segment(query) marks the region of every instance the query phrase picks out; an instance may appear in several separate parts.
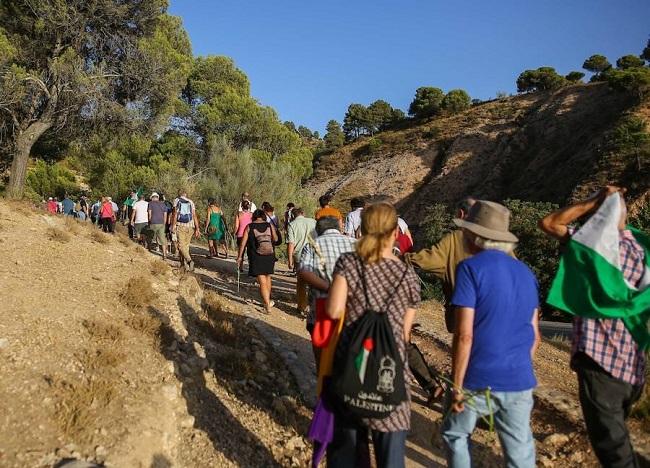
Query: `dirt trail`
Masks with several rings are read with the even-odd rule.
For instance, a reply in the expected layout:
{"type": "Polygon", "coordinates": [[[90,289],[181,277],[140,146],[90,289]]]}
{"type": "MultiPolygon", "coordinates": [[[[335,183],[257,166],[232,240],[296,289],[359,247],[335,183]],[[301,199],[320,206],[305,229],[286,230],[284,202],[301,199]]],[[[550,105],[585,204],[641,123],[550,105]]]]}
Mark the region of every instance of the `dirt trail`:
{"type": "MultiPolygon", "coordinates": [[[[279,265],[274,280],[273,296],[276,301],[276,310],[268,315],[260,312],[256,284],[245,275],[241,276],[238,293],[235,264],[233,260],[205,259],[206,250],[197,246],[194,250],[197,267],[196,273],[206,287],[215,290],[230,300],[240,303],[247,313],[258,318],[256,325],[274,345],[279,354],[284,357],[297,380],[302,382],[300,389],[308,406],[312,406],[315,385],[313,357],[303,318],[297,315],[294,301],[295,277],[287,275],[285,265],[279,265]]],[[[551,344],[543,343],[535,366],[541,383],[536,392],[536,404],[533,417],[533,431],[536,439],[540,464],[549,466],[560,462],[564,466],[597,466],[584,432],[577,405],[575,379],[567,365],[568,354],[551,344]]],[[[407,442],[408,466],[444,466],[444,453],[438,433],[442,419],[442,410],[439,406],[434,410],[426,408],[424,394],[414,386],[413,427],[407,442]]],[[[418,312],[416,320],[421,324],[415,340],[426,355],[431,365],[442,370],[449,367],[449,335],[444,329],[440,304],[428,301],[418,312]]],[[[474,458],[479,466],[496,466],[502,464],[496,435],[478,428],[473,437],[474,458]]]]}
{"type": "MultiPolygon", "coordinates": [[[[296,279],[283,273],[274,276],[275,311],[269,315],[259,312],[255,283],[243,275],[238,289],[234,262],[205,258],[205,249],[195,246],[197,272],[185,276],[121,235],[107,236],[88,225],[0,202],[0,435],[0,467],[55,467],[65,460],[82,460],[108,467],[307,466],[311,451],[306,435],[314,399],[315,373],[311,348],[302,317],[296,315],[293,294],[296,279]]],[[[541,466],[594,466],[581,425],[567,417],[544,398],[537,398],[532,422],[541,466]]],[[[438,433],[442,418],[441,408],[426,408],[421,390],[413,388],[412,430],[407,441],[408,467],[444,466],[444,453],[438,433]]],[[[416,340],[431,364],[442,370],[449,364],[448,339],[435,304],[427,303],[418,313],[422,329],[416,340]]],[[[566,373],[566,354],[552,347],[543,346],[543,366],[538,368],[542,390],[560,391],[574,399],[573,379],[566,373]]],[[[479,428],[474,435],[473,456],[477,466],[502,466],[496,435],[479,428]]]]}

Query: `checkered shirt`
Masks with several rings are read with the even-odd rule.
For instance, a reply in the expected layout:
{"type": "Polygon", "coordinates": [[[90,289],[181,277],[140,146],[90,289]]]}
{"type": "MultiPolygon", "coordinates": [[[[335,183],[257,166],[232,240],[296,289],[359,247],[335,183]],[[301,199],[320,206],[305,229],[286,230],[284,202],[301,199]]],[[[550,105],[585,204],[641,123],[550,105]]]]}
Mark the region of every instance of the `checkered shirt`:
{"type": "MultiPolygon", "coordinates": [[[[300,260],[299,270],[308,271],[312,272],[331,284],[334,268],[338,259],[342,253],[354,252],[356,239],[344,235],[335,229],[329,229],[315,239],[309,239],[303,248],[300,260]]],[[[315,322],[315,299],[327,297],[328,293],[311,287],[311,306],[307,318],[307,324],[312,326],[315,322]]]]}
{"type": "MultiPolygon", "coordinates": [[[[573,354],[581,352],[585,353],[613,377],[633,385],[639,385],[643,384],[646,363],[644,353],[640,351],[637,344],[625,326],[622,319],[594,319],[575,317],[573,324],[573,354]]],[[[645,252],[629,230],[623,230],[620,236],[620,261],[623,274],[628,283],[636,287],[639,285],[645,270],[645,252]]]]}

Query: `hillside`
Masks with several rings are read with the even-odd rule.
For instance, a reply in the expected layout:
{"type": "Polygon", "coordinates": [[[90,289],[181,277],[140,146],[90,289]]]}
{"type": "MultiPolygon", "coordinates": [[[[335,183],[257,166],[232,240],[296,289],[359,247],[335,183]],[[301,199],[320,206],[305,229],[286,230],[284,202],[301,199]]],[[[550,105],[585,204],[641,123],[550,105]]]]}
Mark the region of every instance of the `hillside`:
{"type": "Polygon", "coordinates": [[[454,203],[467,195],[496,200],[511,198],[559,203],[591,193],[598,186],[606,182],[620,183],[629,187],[631,199],[647,198],[650,185],[650,162],[618,157],[608,146],[608,134],[629,115],[636,115],[647,120],[650,115],[650,102],[646,101],[639,105],[628,95],[611,90],[605,83],[564,87],[554,92],[525,94],[479,104],[460,114],[436,118],[408,128],[380,133],[371,139],[363,138],[319,159],[313,176],[307,183],[307,189],[314,195],[334,193],[334,204],[345,210],[349,209],[349,200],[356,196],[386,196],[396,203],[406,220],[417,227],[424,208],[433,203],[454,203]]]}
{"type": "Polygon", "coordinates": [[[122,235],[106,236],[91,225],[29,209],[26,205],[0,201],[0,454],[0,467],[60,467],[65,461],[84,460],[100,466],[126,467],[289,466],[294,458],[303,466],[308,455],[303,438],[307,409],[298,400],[298,390],[285,366],[275,365],[272,373],[255,359],[263,354],[271,363],[279,360],[250,322],[231,303],[203,289],[195,276],[176,274],[169,266],[122,235]]]}

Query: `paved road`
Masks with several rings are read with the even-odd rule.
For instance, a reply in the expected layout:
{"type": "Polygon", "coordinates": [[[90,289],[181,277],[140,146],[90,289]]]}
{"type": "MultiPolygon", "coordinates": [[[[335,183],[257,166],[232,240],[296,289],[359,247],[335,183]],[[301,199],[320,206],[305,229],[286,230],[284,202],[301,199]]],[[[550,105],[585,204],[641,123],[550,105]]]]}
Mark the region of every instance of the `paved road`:
{"type": "Polygon", "coordinates": [[[559,336],[569,339],[571,338],[572,330],[572,323],[559,322],[541,321],[539,325],[542,336],[546,338],[551,338],[559,336]]]}

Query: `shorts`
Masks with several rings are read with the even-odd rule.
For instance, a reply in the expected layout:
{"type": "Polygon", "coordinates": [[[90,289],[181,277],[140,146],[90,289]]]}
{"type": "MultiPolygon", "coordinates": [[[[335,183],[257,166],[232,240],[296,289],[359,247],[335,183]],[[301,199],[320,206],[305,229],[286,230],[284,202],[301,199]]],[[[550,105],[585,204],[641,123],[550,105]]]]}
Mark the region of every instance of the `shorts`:
{"type": "Polygon", "coordinates": [[[158,244],[164,246],[166,246],[167,241],[165,233],[165,225],[161,224],[152,224],[148,226],[152,234],[152,240],[158,244]]]}
{"type": "Polygon", "coordinates": [[[140,236],[141,235],[143,230],[148,226],[148,223],[135,223],[134,226],[134,231],[136,236],[140,236]]]}

